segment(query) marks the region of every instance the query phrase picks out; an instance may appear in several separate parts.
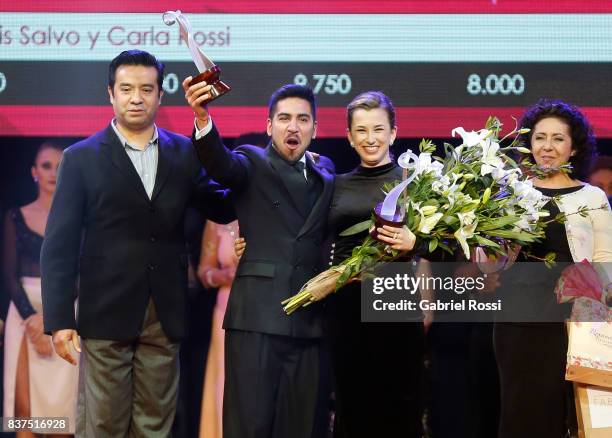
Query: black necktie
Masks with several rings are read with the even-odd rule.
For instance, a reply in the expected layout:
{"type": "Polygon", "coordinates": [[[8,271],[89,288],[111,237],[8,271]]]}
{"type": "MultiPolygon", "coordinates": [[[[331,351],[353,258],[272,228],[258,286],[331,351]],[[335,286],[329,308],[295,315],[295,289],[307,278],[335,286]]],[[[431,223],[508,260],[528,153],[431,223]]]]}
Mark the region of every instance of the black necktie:
{"type": "Polygon", "coordinates": [[[292,163],[287,163],[291,166],[287,175],[290,182],[292,195],[296,203],[299,207],[303,216],[306,217],[309,209],[309,205],[308,184],[306,179],[304,176],[304,172],[305,164],[300,161],[292,163]]]}
{"type": "Polygon", "coordinates": [[[305,163],[301,161],[297,161],[292,164],[292,167],[305,179],[304,175],[305,163]]]}

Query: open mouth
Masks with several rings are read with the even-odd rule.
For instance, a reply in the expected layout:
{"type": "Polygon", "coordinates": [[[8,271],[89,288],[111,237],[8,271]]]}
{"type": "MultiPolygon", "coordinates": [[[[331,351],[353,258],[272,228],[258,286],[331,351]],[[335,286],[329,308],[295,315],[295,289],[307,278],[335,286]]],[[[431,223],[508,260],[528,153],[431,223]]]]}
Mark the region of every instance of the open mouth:
{"type": "Polygon", "coordinates": [[[364,150],[368,153],[376,153],[378,151],[379,147],[377,146],[364,146],[364,150]]]}
{"type": "Polygon", "coordinates": [[[296,149],[299,145],[300,144],[298,139],[296,138],[288,138],[285,142],[290,149],[296,149]]]}

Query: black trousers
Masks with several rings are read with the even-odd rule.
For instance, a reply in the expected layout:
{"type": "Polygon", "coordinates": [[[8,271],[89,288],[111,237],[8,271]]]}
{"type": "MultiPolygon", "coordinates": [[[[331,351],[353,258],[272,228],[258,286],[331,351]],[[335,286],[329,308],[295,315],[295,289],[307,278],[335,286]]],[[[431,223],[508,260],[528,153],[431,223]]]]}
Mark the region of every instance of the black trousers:
{"type": "Polygon", "coordinates": [[[319,426],[325,422],[325,412],[318,408],[328,395],[320,386],[320,351],[321,341],[317,339],[301,339],[246,331],[226,330],[225,337],[225,376],[223,418],[224,438],[310,438],[316,435],[319,426]]]}
{"type": "Polygon", "coordinates": [[[427,336],[431,361],[430,370],[431,383],[430,408],[429,416],[432,435],[437,438],[494,438],[497,434],[499,419],[499,381],[492,340],[492,323],[464,323],[434,322],[430,328],[427,336]]]}
{"type": "Polygon", "coordinates": [[[353,283],[344,287],[328,300],[328,328],[336,401],[336,411],[334,429],[334,438],[382,437],[387,438],[422,438],[422,390],[424,343],[423,322],[387,323],[362,323],[360,316],[360,283],[353,283]]]}
{"type": "Polygon", "coordinates": [[[501,415],[499,433],[499,438],[529,437],[548,438],[563,438],[571,421],[570,413],[574,408],[568,402],[568,397],[571,387],[565,380],[565,369],[567,346],[567,337],[563,323],[545,323],[525,325],[506,323],[496,323],[494,329],[494,342],[501,383],[501,415]]]}

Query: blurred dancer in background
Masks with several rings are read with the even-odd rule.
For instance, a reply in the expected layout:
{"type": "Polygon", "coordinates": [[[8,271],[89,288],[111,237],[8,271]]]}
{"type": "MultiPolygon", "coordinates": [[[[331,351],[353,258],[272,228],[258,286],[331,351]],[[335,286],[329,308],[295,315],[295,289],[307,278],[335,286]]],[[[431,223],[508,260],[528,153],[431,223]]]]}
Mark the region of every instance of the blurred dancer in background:
{"type": "MultiPolygon", "coordinates": [[[[6,216],[4,235],[4,268],[5,288],[10,293],[11,303],[7,317],[5,334],[4,407],[3,416],[8,417],[69,417],[69,431],[74,434],[78,377],[78,370],[53,353],[51,338],[43,332],[40,267],[40,252],[52,198],[55,191],[58,167],[62,156],[62,148],[47,141],[39,147],[32,170],[32,177],[38,186],[38,195],[34,202],[19,208],[11,209],[6,216]]],[[[18,432],[17,436],[34,436],[29,432],[18,432]]]]}

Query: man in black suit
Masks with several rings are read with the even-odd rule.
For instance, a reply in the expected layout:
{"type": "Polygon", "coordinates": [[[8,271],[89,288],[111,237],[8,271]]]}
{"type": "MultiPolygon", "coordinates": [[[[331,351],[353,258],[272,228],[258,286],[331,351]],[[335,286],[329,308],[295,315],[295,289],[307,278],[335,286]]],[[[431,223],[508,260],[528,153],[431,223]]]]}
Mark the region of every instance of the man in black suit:
{"type": "Polygon", "coordinates": [[[277,90],[270,99],[267,132],[273,141],[265,150],[247,144],[231,152],[224,146],[207,110],[199,104],[210,96],[210,87],[202,83],[190,86],[188,77],[183,83],[187,99],[196,115],[196,130],[193,138],[200,159],[215,180],[231,189],[242,235],[249,244],[238,265],[224,321],[226,333],[226,359],[223,430],[225,438],[310,438],[325,411],[317,408],[318,398],[328,395],[319,388],[319,359],[322,331],[322,323],[319,305],[313,305],[288,317],[282,310],[281,301],[297,292],[303,284],[318,273],[321,266],[321,251],[333,187],[333,174],[317,165],[305,152],[316,133],[316,109],[312,90],[302,86],[286,85],[277,90]]]}
{"type": "Polygon", "coordinates": [[[78,334],[83,339],[77,436],[169,436],[175,410],[178,379],[178,342],[185,334],[187,275],[188,258],[183,229],[185,209],[192,202],[202,207],[210,219],[225,223],[233,218],[233,211],[225,207],[224,192],[205,175],[189,139],[157,127],[154,123],[162,95],[163,65],[147,52],[133,50],[120,53],[110,64],[108,90],[115,117],[107,128],[65,150],[61,164],[41,255],[42,287],[45,330],[52,333],[56,353],[75,365],[71,344],[79,351],[78,334]],[[75,322],[75,298],[78,308],[75,322]]]}

